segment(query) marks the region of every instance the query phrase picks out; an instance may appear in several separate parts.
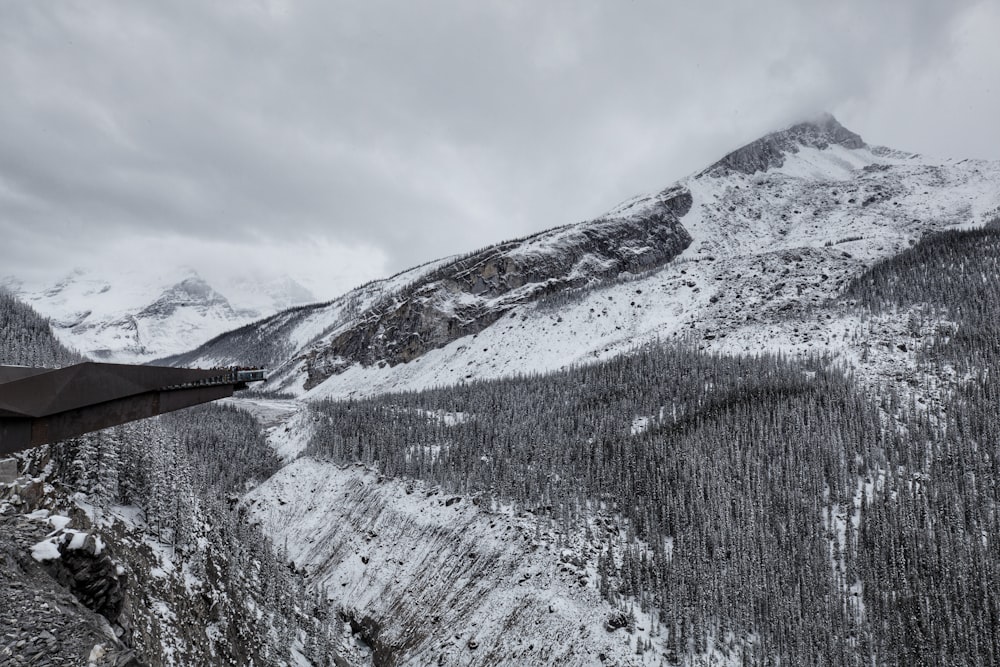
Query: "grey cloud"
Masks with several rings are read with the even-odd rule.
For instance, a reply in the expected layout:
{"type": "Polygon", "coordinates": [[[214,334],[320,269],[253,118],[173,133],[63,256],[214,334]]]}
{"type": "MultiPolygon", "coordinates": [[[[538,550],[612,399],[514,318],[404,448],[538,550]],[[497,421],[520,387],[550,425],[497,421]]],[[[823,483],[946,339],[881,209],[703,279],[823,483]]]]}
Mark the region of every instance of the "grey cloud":
{"type": "Polygon", "coordinates": [[[957,21],[987,4],[961,1],[811,2],[768,0],[752,3],[566,2],[326,2],[201,3],[193,2],[5,3],[0,10],[0,227],[9,242],[0,251],[0,261],[14,268],[29,255],[58,264],[58,245],[46,254],[27,248],[55,236],[77,235],[76,248],[97,248],[108,239],[168,232],[193,240],[269,243],[307,235],[349,247],[373,246],[389,255],[388,271],[558,224],[592,217],[634,193],[663,186],[753,137],[823,108],[848,114],[840,119],[867,138],[889,127],[893,109],[907,117],[891,137],[915,151],[947,141],[959,151],[1000,138],[982,108],[997,112],[997,93],[976,89],[954,91],[976,101],[975,126],[927,128],[938,119],[931,110],[896,107],[885,95],[955,63],[957,21]]]}

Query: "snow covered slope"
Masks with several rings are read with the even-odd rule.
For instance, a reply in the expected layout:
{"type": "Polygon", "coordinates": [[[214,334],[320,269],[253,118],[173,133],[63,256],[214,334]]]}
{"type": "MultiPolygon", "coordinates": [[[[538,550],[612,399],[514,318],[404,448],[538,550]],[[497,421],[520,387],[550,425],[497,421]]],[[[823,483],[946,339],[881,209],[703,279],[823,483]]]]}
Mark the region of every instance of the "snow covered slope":
{"type": "Polygon", "coordinates": [[[53,329],[62,342],[93,358],[117,361],[138,362],[190,349],[218,334],[296,304],[312,301],[313,297],[304,287],[285,277],[257,279],[253,277],[235,278],[224,287],[229,299],[191,270],[180,270],[159,275],[113,270],[101,273],[76,269],[53,284],[29,284],[8,277],[3,285],[52,321],[53,329]]]}
{"type": "Polygon", "coordinates": [[[308,458],[298,458],[244,498],[252,516],[276,544],[283,544],[295,569],[306,574],[311,585],[326,592],[328,602],[373,649],[373,664],[422,665],[449,664],[474,665],[657,665],[662,651],[636,656],[636,642],[650,640],[650,621],[641,614],[633,632],[611,631],[606,624],[616,610],[600,596],[595,580],[596,552],[585,540],[555,534],[550,527],[538,531],[533,514],[479,506],[479,498],[442,495],[438,489],[417,482],[385,479],[359,466],[345,468],[308,458]]]}
{"type": "Polygon", "coordinates": [[[330,302],[296,307],[278,313],[269,318],[220,335],[194,350],[169,357],[166,362],[177,365],[209,365],[254,364],[271,368],[271,386],[295,383],[294,367],[286,367],[286,362],[300,351],[309,347],[332,332],[348,326],[362,314],[386,297],[399,291],[454,258],[445,259],[419,266],[383,280],[372,281],[330,302]]]}
{"type": "MultiPolygon", "coordinates": [[[[248,339],[266,339],[270,353],[264,361],[276,370],[271,387],[315,397],[362,395],[527,372],[541,372],[617,354],[651,339],[691,339],[706,347],[755,351],[770,344],[759,332],[836,296],[844,282],[878,259],[892,255],[925,234],[942,229],[980,225],[995,216],[1000,203],[1000,163],[971,160],[938,160],[867,144],[828,115],[766,136],[733,152],[715,164],[657,193],[633,198],[593,221],[567,226],[443,262],[394,282],[379,284],[378,298],[364,287],[323,308],[282,314],[219,340],[182,358],[185,363],[236,363],[248,339]]],[[[816,349],[834,340],[829,331],[811,337],[816,349]]]]}

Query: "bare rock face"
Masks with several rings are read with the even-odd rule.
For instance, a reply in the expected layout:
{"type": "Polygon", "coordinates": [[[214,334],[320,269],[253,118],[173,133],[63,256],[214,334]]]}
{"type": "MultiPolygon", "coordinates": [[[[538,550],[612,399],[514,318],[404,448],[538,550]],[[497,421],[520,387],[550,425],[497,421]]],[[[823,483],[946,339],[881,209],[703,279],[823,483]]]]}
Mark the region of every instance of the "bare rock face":
{"type": "Polygon", "coordinates": [[[4,459],[0,461],[0,484],[10,484],[14,482],[17,477],[18,470],[16,459],[4,459]]]}
{"type": "Polygon", "coordinates": [[[327,347],[312,351],[307,360],[308,380],[305,388],[311,388],[355,361],[365,365],[405,363],[458,338],[478,333],[516,306],[551,294],[617,277],[624,272],[637,273],[661,267],[682,252],[691,242],[691,237],[678,220],[692,207],[691,194],[681,187],[640,215],[623,218],[607,218],[558,228],[474,252],[436,269],[415,283],[388,296],[360,316],[352,327],[336,336],[327,347]]]}
{"type": "Polygon", "coordinates": [[[60,558],[39,564],[31,555],[32,546],[47,536],[49,527],[23,514],[0,514],[0,665],[64,665],[68,667],[89,664],[98,667],[142,667],[139,658],[115,636],[112,628],[125,597],[124,582],[114,562],[98,548],[95,536],[89,535],[80,549],[65,549],[60,545],[60,558]]]}
{"type": "Polygon", "coordinates": [[[784,130],[769,134],[728,154],[699,175],[725,176],[735,172],[749,175],[783,165],[787,154],[797,154],[802,147],[810,147],[823,150],[832,145],[839,145],[849,149],[863,149],[866,145],[860,136],[844,127],[831,114],[825,114],[815,121],[799,123],[784,130]]]}
{"type": "Polygon", "coordinates": [[[69,548],[72,540],[64,539],[59,544],[60,559],[46,562],[47,568],[54,578],[69,589],[86,607],[100,614],[112,622],[117,622],[126,600],[126,579],[123,570],[104,550],[99,537],[89,533],[82,541],[80,548],[69,548]]]}

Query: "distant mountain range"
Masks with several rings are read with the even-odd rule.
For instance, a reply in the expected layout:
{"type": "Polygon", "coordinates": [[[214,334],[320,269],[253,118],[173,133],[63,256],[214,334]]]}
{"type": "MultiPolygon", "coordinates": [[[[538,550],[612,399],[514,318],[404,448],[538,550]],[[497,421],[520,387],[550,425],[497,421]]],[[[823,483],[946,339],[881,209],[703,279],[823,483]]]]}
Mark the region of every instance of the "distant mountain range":
{"type": "Polygon", "coordinates": [[[190,349],[215,335],[290,307],[316,300],[307,289],[288,277],[258,279],[252,276],[234,279],[217,289],[192,270],[186,269],[158,276],[122,273],[110,268],[106,271],[76,269],[54,283],[31,284],[12,278],[5,279],[1,285],[51,320],[55,333],[63,343],[90,357],[101,360],[140,362],[190,349]]]}

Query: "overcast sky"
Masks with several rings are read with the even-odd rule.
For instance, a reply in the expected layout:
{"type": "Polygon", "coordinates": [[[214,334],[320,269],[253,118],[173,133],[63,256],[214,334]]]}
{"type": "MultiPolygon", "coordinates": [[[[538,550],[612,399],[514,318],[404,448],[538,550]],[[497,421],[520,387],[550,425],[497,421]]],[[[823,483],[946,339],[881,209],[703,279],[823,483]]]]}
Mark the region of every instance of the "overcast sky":
{"type": "Polygon", "coordinates": [[[994,0],[756,0],[752,2],[530,1],[266,1],[0,1],[0,274],[59,273],[90,263],[255,265],[292,274],[322,298],[422,262],[556,225],[594,217],[634,194],[659,189],[770,130],[827,109],[870,142],[936,155],[1000,159],[1000,4],[994,0]]]}

